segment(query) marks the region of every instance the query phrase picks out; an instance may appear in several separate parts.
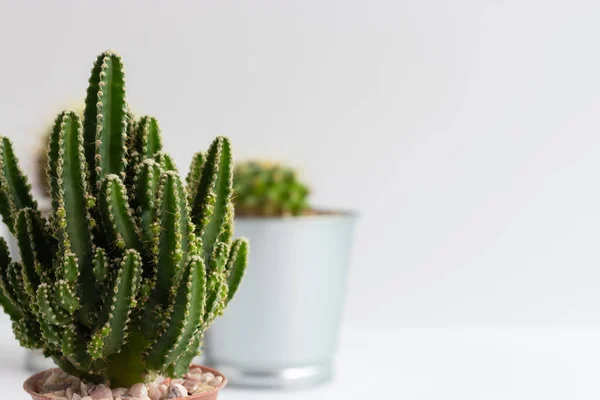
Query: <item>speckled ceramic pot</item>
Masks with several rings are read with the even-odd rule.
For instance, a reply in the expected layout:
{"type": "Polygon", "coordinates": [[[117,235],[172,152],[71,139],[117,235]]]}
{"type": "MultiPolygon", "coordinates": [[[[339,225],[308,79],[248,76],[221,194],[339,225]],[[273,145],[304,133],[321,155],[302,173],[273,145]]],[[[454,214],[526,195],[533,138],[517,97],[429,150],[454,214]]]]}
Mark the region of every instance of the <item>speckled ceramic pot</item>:
{"type": "MultiPolygon", "coordinates": [[[[227,379],[223,374],[216,370],[203,366],[192,364],[190,369],[198,367],[205,371],[213,373],[216,376],[222,376],[223,380],[222,384],[210,391],[201,394],[189,396],[184,399],[188,400],[194,400],[198,399],[207,400],[216,400],[219,392],[222,389],[227,385],[227,379]]],[[[31,396],[33,400],[56,400],[41,394],[37,393],[39,385],[38,384],[45,375],[47,371],[43,371],[32,376],[26,380],[23,387],[26,392],[31,396]]]]}

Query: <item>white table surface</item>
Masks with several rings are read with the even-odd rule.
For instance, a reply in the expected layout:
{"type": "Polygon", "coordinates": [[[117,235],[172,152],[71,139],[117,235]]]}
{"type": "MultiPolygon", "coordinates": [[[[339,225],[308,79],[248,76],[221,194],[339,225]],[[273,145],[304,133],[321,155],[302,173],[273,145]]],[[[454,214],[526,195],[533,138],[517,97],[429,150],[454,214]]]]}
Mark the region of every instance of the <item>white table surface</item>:
{"type": "MultiPolygon", "coordinates": [[[[388,399],[433,399],[437,400],[458,399],[512,400],[555,399],[600,399],[600,386],[597,382],[600,375],[600,330],[539,328],[504,330],[482,329],[408,329],[360,331],[346,330],[343,336],[336,379],[332,383],[315,389],[293,392],[275,392],[226,388],[220,396],[220,400],[275,400],[388,399]]],[[[5,399],[24,400],[28,398],[20,387],[28,374],[23,368],[23,351],[5,339],[0,344],[0,385],[5,399]]]]}

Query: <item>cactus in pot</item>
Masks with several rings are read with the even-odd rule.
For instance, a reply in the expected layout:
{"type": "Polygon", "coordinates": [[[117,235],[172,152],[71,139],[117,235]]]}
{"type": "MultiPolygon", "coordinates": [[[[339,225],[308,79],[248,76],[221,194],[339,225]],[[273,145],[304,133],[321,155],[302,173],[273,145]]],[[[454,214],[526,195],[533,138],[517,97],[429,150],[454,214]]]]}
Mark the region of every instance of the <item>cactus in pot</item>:
{"type": "Polygon", "coordinates": [[[345,294],[344,289],[349,262],[356,214],[346,211],[314,208],[308,201],[309,189],[294,170],[284,165],[260,161],[250,161],[236,165],[234,176],[236,231],[256,243],[248,261],[252,265],[236,298],[230,305],[227,313],[216,321],[207,334],[205,350],[207,364],[218,369],[230,371],[230,383],[240,386],[287,389],[308,387],[331,379],[334,373],[334,362],[345,294]],[[248,315],[252,316],[253,324],[248,324],[248,315]]]}
{"type": "Polygon", "coordinates": [[[298,216],[308,211],[309,207],[307,199],[310,192],[307,185],[298,179],[298,175],[296,171],[284,165],[262,161],[248,161],[238,165],[235,169],[234,177],[235,199],[236,214],[247,216],[298,216]]]}
{"type": "Polygon", "coordinates": [[[233,170],[232,151],[229,140],[221,136],[214,140],[207,152],[194,158],[187,186],[183,183],[171,158],[164,152],[156,119],[149,117],[134,119],[125,100],[125,81],[121,57],[108,50],[96,59],[89,82],[83,119],[74,111],[65,111],[57,117],[49,140],[47,174],[52,203],[52,214],[47,218],[42,217],[30,192],[28,181],[20,169],[10,139],[0,137],[0,215],[18,241],[21,262],[12,262],[4,239],[0,241],[0,303],[11,318],[15,335],[23,347],[42,350],[65,372],[93,382],[109,382],[114,386],[129,386],[157,373],[178,377],[186,372],[202,341],[204,332],[217,316],[221,315],[239,284],[247,262],[248,244],[245,239],[233,239],[233,216],[232,193],[233,170]]]}

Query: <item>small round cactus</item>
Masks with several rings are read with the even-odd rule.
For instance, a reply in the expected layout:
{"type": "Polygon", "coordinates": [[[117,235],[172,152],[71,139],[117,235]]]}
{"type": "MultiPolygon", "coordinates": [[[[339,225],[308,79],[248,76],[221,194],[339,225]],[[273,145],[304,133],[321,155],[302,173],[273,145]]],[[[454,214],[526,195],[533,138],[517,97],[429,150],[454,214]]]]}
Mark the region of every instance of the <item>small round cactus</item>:
{"type": "Polygon", "coordinates": [[[309,189],[304,183],[298,180],[296,171],[288,167],[279,164],[264,162],[250,161],[236,166],[234,177],[235,201],[236,214],[251,216],[297,216],[306,212],[309,208],[307,200],[309,189]]]}
{"type": "Polygon", "coordinates": [[[49,142],[51,131],[50,131],[44,135],[44,146],[40,148],[37,154],[36,163],[37,181],[40,188],[41,188],[44,195],[50,196],[50,187],[47,178],[46,168],[48,163],[48,159],[47,144],[49,142]]]}

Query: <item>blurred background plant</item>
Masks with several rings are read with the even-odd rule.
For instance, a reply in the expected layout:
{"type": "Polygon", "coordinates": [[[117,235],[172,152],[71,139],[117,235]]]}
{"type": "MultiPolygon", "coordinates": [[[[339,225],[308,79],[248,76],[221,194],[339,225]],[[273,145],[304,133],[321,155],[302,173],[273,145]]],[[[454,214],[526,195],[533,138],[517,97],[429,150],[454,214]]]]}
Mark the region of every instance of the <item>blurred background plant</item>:
{"type": "Polygon", "coordinates": [[[298,178],[298,173],[292,168],[282,164],[265,161],[246,161],[238,164],[235,169],[234,178],[235,197],[234,197],[236,216],[298,216],[310,212],[308,197],[310,191],[307,185],[298,178]]]}

